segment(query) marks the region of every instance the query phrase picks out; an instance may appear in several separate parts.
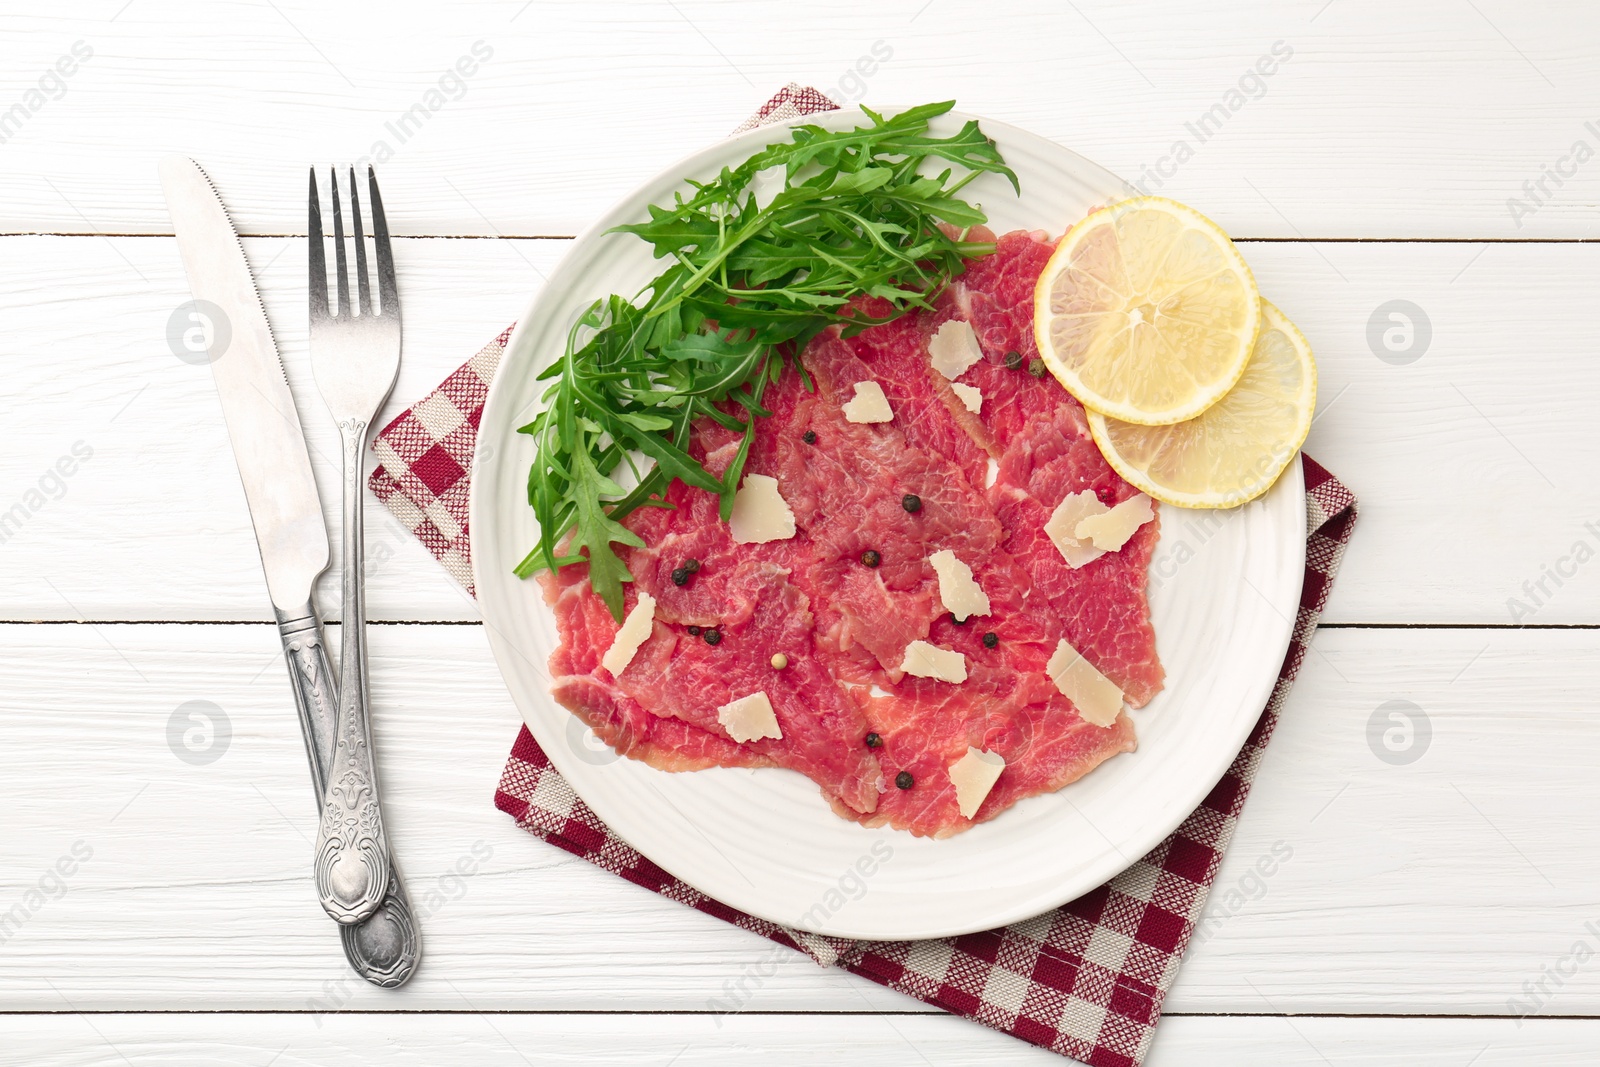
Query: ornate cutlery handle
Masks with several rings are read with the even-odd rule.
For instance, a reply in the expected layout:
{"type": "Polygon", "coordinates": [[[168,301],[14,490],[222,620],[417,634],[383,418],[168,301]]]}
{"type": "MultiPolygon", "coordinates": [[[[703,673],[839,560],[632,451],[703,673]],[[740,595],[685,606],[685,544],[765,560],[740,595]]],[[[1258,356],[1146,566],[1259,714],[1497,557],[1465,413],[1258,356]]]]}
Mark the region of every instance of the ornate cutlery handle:
{"type": "Polygon", "coordinates": [[[359,975],[369,982],[382,988],[396,988],[411,979],[420,959],[420,940],[409,900],[397,870],[391,866],[391,876],[386,895],[374,914],[363,923],[339,926],[346,957],[359,975]]]}
{"type": "Polygon", "coordinates": [[[319,804],[326,787],[329,765],[333,753],[338,711],[338,693],[322,631],[312,605],[308,603],[302,611],[291,613],[293,618],[279,612],[278,626],[302,728],[319,804]]]}
{"type": "Polygon", "coordinates": [[[334,754],[330,768],[314,862],[315,880],[324,910],[341,925],[358,924],[373,915],[384,899],[391,876],[390,858],[379,802],[379,794],[370,735],[363,582],[363,454],[368,422],[352,419],[339,423],[345,448],[343,607],[339,712],[334,754]]]}
{"type": "MultiPolygon", "coordinates": [[[[338,708],[337,690],[323,634],[313,606],[309,603],[289,616],[279,613],[278,625],[312,771],[313,782],[319,804],[326,789],[329,767],[334,755],[338,708]]],[[[373,916],[363,923],[340,927],[342,945],[351,967],[365,980],[382,988],[400,987],[412,976],[420,960],[420,937],[399,872],[392,868],[386,897],[373,916]]]]}

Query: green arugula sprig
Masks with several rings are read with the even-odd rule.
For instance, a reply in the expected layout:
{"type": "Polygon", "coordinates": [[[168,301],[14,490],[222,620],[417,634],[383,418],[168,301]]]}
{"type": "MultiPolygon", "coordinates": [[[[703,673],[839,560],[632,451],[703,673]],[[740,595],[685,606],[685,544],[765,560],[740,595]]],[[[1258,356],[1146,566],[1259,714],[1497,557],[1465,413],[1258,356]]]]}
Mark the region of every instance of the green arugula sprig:
{"type": "Polygon", "coordinates": [[[624,583],[633,579],[612,545],[644,546],[619,520],[642,506],[669,507],[660,499],[672,478],[720,495],[725,520],[743,470],[766,386],[791,362],[810,387],[798,355],[815,335],[837,322],[848,334],[927,306],[970,257],[993,251],[992,244],[966,241],[966,230],[987,220],[982,210],[955,195],[981,172],[1002,173],[1017,189],[1017,179],[975,121],[948,138],[928,136],[928,122],[955,106],[950,101],[916,107],[888,119],[862,107],[872,124],[836,133],[811,124],[793,129],[791,142],[772,145],[676,199],[673,207],[650,206],[650,221],[614,228],[641,237],[672,264],[631,300],[615,294],[593,304],[569,333],[563,355],[539,376],[551,380],[540,415],[518,431],[535,437],[538,447],[527,494],[540,526],[540,542],[515,569],[519,576],[587,561],[591,586],[621,621],[624,583]],[[744,435],[735,460],[719,480],[688,453],[692,425],[703,417],[744,435]],[[880,297],[890,308],[881,318],[852,313],[852,298],[880,297]],[[767,203],[757,193],[780,166],[784,185],[767,203]],[[614,478],[626,463],[637,484],[628,492],[614,478]],[[956,164],[965,172],[928,174],[940,161],[956,164]],[[655,462],[640,469],[635,453],[655,462]]]}

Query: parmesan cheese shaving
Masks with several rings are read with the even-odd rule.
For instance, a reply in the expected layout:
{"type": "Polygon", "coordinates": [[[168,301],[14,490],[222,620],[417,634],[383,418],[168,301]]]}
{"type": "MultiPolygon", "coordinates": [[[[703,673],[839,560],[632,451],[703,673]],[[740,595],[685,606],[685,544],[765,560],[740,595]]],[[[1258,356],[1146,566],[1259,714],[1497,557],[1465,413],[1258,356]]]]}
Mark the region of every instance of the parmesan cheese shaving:
{"type": "Polygon", "coordinates": [[[718,720],[734,741],[744,743],[764,738],[782,739],[782,734],[768,695],[763,691],[758,691],[722,706],[718,710],[718,720]]]}
{"type": "Polygon", "coordinates": [[[1094,725],[1108,728],[1115,722],[1122,709],[1124,695],[1118,686],[1107,678],[1065,640],[1061,639],[1045,668],[1060,692],[1072,702],[1084,720],[1094,725]]]}
{"type": "Polygon", "coordinates": [[[922,640],[915,640],[908,645],[900,668],[904,673],[918,677],[926,677],[957,684],[964,682],[967,676],[965,657],[962,653],[940,648],[922,640]]]}
{"type": "Polygon", "coordinates": [[[1067,497],[1058,505],[1043,529],[1071,568],[1080,568],[1105,554],[1104,550],[1081,536],[1078,532],[1084,520],[1106,513],[1109,509],[1100,503],[1093,491],[1085,490],[1067,497]]]}
{"type": "Polygon", "coordinates": [[[949,768],[949,777],[955,788],[958,805],[962,816],[970,820],[974,817],[1001,774],[1006,764],[1001,756],[969,745],[966,753],[949,768]]]}
{"type": "Polygon", "coordinates": [[[1141,493],[1119,503],[1108,510],[1081,518],[1073,530],[1077,538],[1090,541],[1098,549],[1108,552],[1118,551],[1139,528],[1155,516],[1149,497],[1141,493]]]}
{"type": "Polygon", "coordinates": [[[972,327],[967,322],[951,319],[942,324],[929,343],[930,362],[946,379],[954,380],[982,358],[982,352],[972,327]]]}
{"type": "Polygon", "coordinates": [[[951,388],[969,412],[976,414],[980,411],[983,399],[983,395],[980,389],[976,387],[957,382],[951,382],[951,388]]]}
{"type": "Polygon", "coordinates": [[[934,568],[939,580],[940,595],[943,606],[961,623],[973,615],[988,615],[991,611],[990,601],[987,595],[973,578],[971,568],[949,550],[941,550],[928,557],[929,562],[934,568]]]}
{"type": "Polygon", "coordinates": [[[765,475],[747,474],[740,489],[736,492],[729,519],[730,532],[734,541],[741,544],[761,543],[792,538],[797,530],[792,511],[782,497],[776,479],[765,475]]]}
{"type": "Polygon", "coordinates": [[[892,420],[893,413],[881,386],[875,381],[868,380],[855,383],[854,398],[842,405],[841,409],[847,421],[860,424],[888,422],[892,420]]]}
{"type": "Polygon", "coordinates": [[[652,634],[655,600],[651,595],[641,591],[635,607],[630,611],[602,659],[602,665],[616,679],[631,661],[640,646],[652,634]]]}

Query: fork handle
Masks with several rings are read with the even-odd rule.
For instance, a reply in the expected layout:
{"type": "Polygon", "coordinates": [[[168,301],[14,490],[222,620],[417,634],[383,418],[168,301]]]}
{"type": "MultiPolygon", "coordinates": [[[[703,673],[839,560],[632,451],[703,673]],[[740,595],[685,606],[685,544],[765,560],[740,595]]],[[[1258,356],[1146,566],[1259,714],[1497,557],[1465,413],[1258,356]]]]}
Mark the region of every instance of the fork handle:
{"type": "Polygon", "coordinates": [[[369,423],[351,418],[340,422],[344,453],[343,536],[344,553],[339,702],[334,753],[325,793],[314,864],[316,884],[324,910],[341,925],[355,925],[371,917],[383,902],[393,875],[381,810],[370,732],[363,582],[363,455],[369,423]]]}
{"type": "MultiPolygon", "coordinates": [[[[308,754],[315,792],[319,805],[326,790],[329,766],[334,755],[338,708],[337,689],[321,625],[311,602],[290,613],[278,612],[278,626],[308,754]]],[[[420,960],[420,935],[399,872],[393,868],[386,898],[371,918],[356,926],[340,926],[342,944],[349,964],[364,980],[383,988],[399,987],[412,976],[420,960]]]]}

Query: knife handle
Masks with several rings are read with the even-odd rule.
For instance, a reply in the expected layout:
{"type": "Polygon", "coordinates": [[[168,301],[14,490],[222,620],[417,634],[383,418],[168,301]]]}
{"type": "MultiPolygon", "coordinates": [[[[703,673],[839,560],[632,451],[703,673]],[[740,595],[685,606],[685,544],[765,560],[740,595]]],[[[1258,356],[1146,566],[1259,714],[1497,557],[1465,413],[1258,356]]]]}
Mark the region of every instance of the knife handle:
{"type": "MultiPolygon", "coordinates": [[[[322,629],[313,605],[308,602],[301,610],[289,613],[278,612],[278,625],[307,750],[317,799],[320,806],[336,744],[338,690],[322,629]]],[[[392,867],[386,897],[372,917],[360,924],[340,927],[342,945],[350,965],[363,979],[384,989],[402,986],[414,972],[420,960],[420,937],[406,892],[397,870],[392,867]]]]}
{"type": "Polygon", "coordinates": [[[319,620],[312,605],[307,604],[301,612],[288,613],[278,612],[278,626],[319,802],[328,776],[329,765],[335,745],[338,702],[337,685],[319,620]]]}

